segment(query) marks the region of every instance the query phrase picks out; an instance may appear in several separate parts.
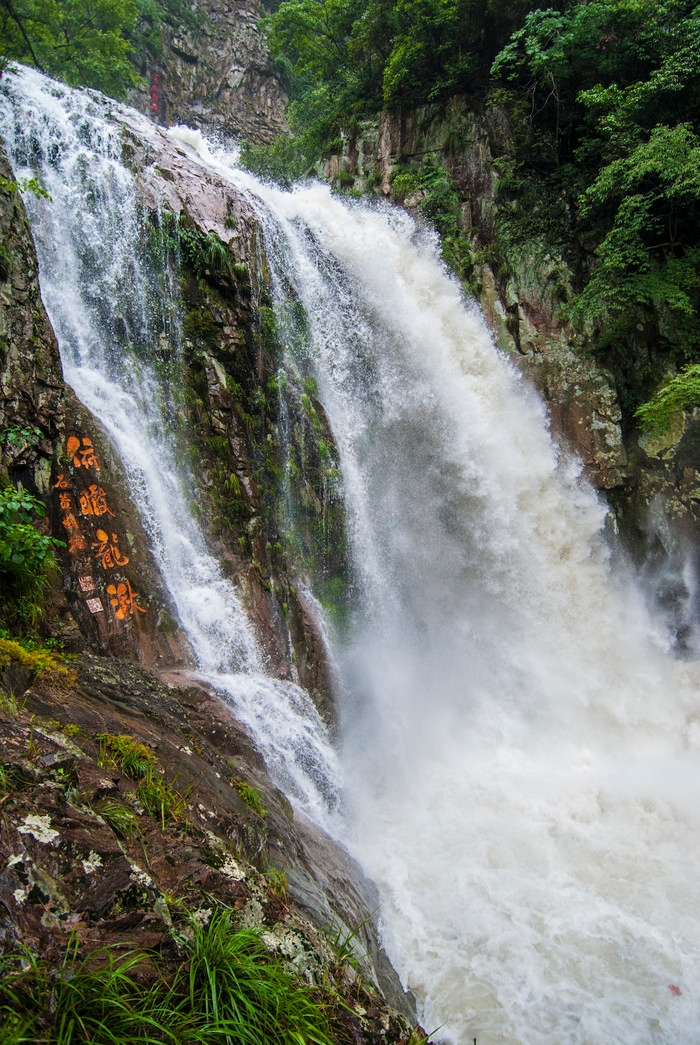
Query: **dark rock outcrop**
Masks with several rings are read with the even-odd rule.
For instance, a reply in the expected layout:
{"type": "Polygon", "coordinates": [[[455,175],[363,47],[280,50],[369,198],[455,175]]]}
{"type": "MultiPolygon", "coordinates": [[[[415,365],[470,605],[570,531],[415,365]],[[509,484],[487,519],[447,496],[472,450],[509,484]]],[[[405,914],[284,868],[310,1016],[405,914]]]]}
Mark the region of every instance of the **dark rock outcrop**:
{"type": "Polygon", "coordinates": [[[358,1041],[403,1041],[410,1032],[411,1005],[381,952],[367,913],[374,900],[371,888],[349,856],[297,813],[269,780],[253,742],[216,695],[190,674],[175,673],[159,678],[132,663],[85,654],[60,671],[38,673],[27,689],[10,690],[6,665],[0,692],[0,759],[4,824],[0,836],[0,948],[8,951],[21,942],[49,958],[62,954],[71,933],[87,951],[106,944],[154,949],[166,955],[175,947],[170,932],[175,906],[206,916],[219,902],[231,908],[240,926],[258,926],[268,947],[311,983],[336,980],[352,1013],[358,1041]],[[151,807],[136,774],[120,763],[110,745],[121,738],[144,744],[167,799],[160,807],[151,807]],[[362,975],[340,960],[332,942],[346,941],[362,975]],[[247,805],[235,785],[244,779],[260,800],[247,805]],[[401,1015],[381,1002],[377,987],[401,1015]]]}
{"type": "Polygon", "coordinates": [[[272,64],[258,23],[264,12],[259,0],[242,0],[234,5],[223,0],[209,0],[186,7],[178,16],[172,11],[159,28],[160,50],[157,56],[141,55],[138,68],[147,86],[130,100],[134,106],[165,125],[181,124],[206,130],[210,134],[241,138],[256,143],[267,142],[284,131],[284,115],[287,98],[272,64]]]}

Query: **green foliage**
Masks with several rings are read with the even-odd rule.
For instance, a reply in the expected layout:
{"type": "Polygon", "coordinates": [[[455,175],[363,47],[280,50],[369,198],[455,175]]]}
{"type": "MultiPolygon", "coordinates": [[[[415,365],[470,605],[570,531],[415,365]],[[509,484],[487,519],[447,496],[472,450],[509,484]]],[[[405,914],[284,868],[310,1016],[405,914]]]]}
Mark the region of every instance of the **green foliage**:
{"type": "MultiPolygon", "coordinates": [[[[568,316],[591,334],[593,342],[614,369],[625,404],[632,407],[649,394],[657,354],[692,361],[700,348],[700,176],[700,7],[689,0],[592,0],[588,3],[566,3],[558,9],[531,12],[496,59],[492,72],[511,83],[510,109],[518,114],[518,167],[522,183],[544,186],[544,196],[552,196],[552,186],[576,221],[575,239],[588,251],[588,265],[581,270],[580,292],[568,309],[568,316]]],[[[526,209],[527,236],[552,246],[566,230],[566,218],[553,228],[551,206],[526,209]]],[[[509,233],[515,226],[506,215],[501,224],[509,233]]],[[[519,209],[517,193],[509,193],[515,212],[519,209]]]]}
{"type": "Polygon", "coordinates": [[[319,156],[341,129],[350,130],[358,118],[377,113],[382,107],[405,108],[443,99],[455,93],[467,91],[485,81],[492,59],[524,14],[534,5],[526,0],[285,0],[265,21],[270,47],[289,83],[292,100],[289,117],[306,160],[319,156]]]}
{"type": "Polygon", "coordinates": [[[242,147],[240,161],[242,166],[259,177],[288,185],[309,175],[312,171],[316,157],[313,148],[309,148],[307,141],[303,135],[295,137],[280,136],[268,145],[247,143],[242,147]]]}
{"type": "Polygon", "coordinates": [[[237,792],[243,801],[256,813],[264,819],[267,815],[267,810],[264,804],[261,793],[259,789],[243,780],[235,778],[230,778],[231,785],[237,792]]]}
{"type": "Polygon", "coordinates": [[[104,767],[111,765],[116,765],[128,776],[133,780],[138,781],[150,776],[156,769],[156,757],[154,752],[144,744],[128,735],[98,734],[96,738],[100,745],[99,764],[104,767]]]}
{"type": "MultiPolygon", "coordinates": [[[[136,798],[146,811],[165,828],[166,821],[177,819],[185,813],[187,802],[187,795],[180,794],[173,785],[167,783],[157,765],[155,753],[144,744],[128,735],[99,734],[95,737],[100,743],[99,764],[103,766],[116,765],[128,776],[137,783],[136,798]]],[[[110,811],[105,814],[101,813],[109,823],[110,811]]]]}
{"type": "Polygon", "coordinates": [[[366,33],[370,23],[366,16],[368,10],[383,13],[387,5],[380,0],[317,0],[285,0],[265,22],[270,49],[288,78],[293,102],[288,114],[292,127],[303,133],[303,140],[299,142],[298,161],[293,155],[294,147],[289,147],[284,160],[293,159],[294,164],[306,163],[310,154],[318,155],[325,142],[337,132],[341,122],[380,108],[381,101],[382,50],[385,46],[373,32],[366,33]]]}
{"type": "Polygon", "coordinates": [[[2,437],[4,442],[14,449],[20,452],[26,448],[36,446],[43,437],[43,431],[35,426],[22,426],[15,424],[3,432],[2,437]]]}
{"type": "Polygon", "coordinates": [[[675,419],[683,409],[700,406],[700,364],[690,364],[654,394],[652,398],[637,409],[635,415],[642,430],[658,436],[666,433],[675,419]]]}
{"type": "Polygon", "coordinates": [[[230,910],[218,910],[204,927],[191,915],[176,937],[185,954],[172,976],[168,976],[155,957],[142,951],[121,954],[108,947],[80,957],[77,939],[72,938],[57,969],[28,950],[0,958],[0,1037],[4,1043],[43,1041],[63,1045],[125,1045],[198,1042],[202,1045],[331,1045],[325,1015],[307,986],[298,984],[279,962],[271,959],[256,930],[235,930],[230,910]]]}
{"type": "MultiPolygon", "coordinates": [[[[273,867],[269,867],[266,872],[266,876],[270,884],[271,891],[283,902],[286,900],[288,889],[288,883],[286,870],[273,867]]],[[[3,782],[0,779],[0,788],[3,782]]]]}
{"type": "Polygon", "coordinates": [[[472,85],[473,74],[481,62],[480,51],[482,44],[483,17],[485,5],[479,0],[398,0],[392,5],[396,32],[383,72],[382,82],[384,103],[390,107],[410,107],[468,90],[472,85]]]}
{"type": "Polygon", "coordinates": [[[205,265],[214,272],[220,273],[226,271],[228,264],[228,248],[214,231],[210,231],[204,238],[202,242],[202,253],[205,265]]]}
{"type": "MultiPolygon", "coordinates": [[[[33,523],[33,519],[45,517],[45,509],[42,502],[25,491],[9,486],[0,491],[0,590],[5,596],[20,625],[34,626],[41,613],[43,600],[51,574],[58,570],[54,552],[58,548],[65,547],[64,543],[38,531],[33,523]]],[[[25,437],[13,431],[7,436],[9,442],[11,434],[18,442],[25,437]]]]}
{"type": "Polygon", "coordinates": [[[429,154],[420,165],[395,167],[392,177],[392,197],[415,207],[421,215],[431,222],[439,234],[442,257],[451,270],[462,280],[468,283],[473,269],[474,259],[467,231],[462,227],[460,211],[461,199],[459,188],[445,167],[438,163],[434,155],[429,154]]]}
{"type": "Polygon", "coordinates": [[[132,840],[134,836],[139,834],[138,818],[134,811],[123,803],[112,799],[104,799],[93,808],[116,834],[120,838],[128,842],[132,840]]]}
{"type": "Polygon", "coordinates": [[[53,558],[53,548],[63,544],[39,533],[32,524],[32,518],[45,516],[45,509],[42,502],[25,491],[9,486],[0,492],[0,570],[11,573],[38,570],[43,569],[46,563],[53,558]]]}
{"type": "Polygon", "coordinates": [[[159,773],[150,771],[146,776],[139,780],[136,791],[136,797],[143,807],[154,819],[160,823],[163,830],[167,821],[180,819],[186,813],[188,793],[183,795],[165,781],[159,773]]]}
{"type": "Polygon", "coordinates": [[[205,234],[181,218],[176,227],[175,232],[179,245],[183,262],[192,270],[197,277],[212,276],[232,276],[232,265],[228,247],[213,230],[205,234]]]}
{"type": "Polygon", "coordinates": [[[31,192],[38,198],[51,199],[50,194],[40,186],[39,182],[35,177],[27,178],[23,178],[19,180],[9,179],[0,175],[0,189],[13,194],[20,192],[31,192]]]}
{"type": "Polygon", "coordinates": [[[0,52],[4,58],[26,62],[72,85],[82,85],[92,87],[118,98],[124,97],[127,88],[138,85],[139,78],[129,58],[134,48],[127,37],[135,30],[139,10],[133,0],[1,0],[0,52]]]}

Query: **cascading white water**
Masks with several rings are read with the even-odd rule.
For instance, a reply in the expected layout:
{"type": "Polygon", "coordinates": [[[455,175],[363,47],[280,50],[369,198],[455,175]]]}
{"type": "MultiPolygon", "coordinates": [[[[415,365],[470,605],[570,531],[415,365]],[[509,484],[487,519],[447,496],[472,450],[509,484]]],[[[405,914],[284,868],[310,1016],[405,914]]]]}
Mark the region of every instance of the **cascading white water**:
{"type": "MultiPolygon", "coordinates": [[[[196,655],[200,674],[234,704],[239,718],[253,730],[275,782],[320,822],[338,803],[338,773],[336,757],[322,722],[309,696],[297,686],[265,675],[263,655],[235,591],[210,554],[190,509],[191,497],[179,458],[166,395],[150,363],[162,346],[163,325],[173,353],[178,350],[177,316],[153,324],[168,295],[153,293],[152,275],[142,258],[135,182],[122,161],[122,108],[96,94],[69,90],[26,68],[3,79],[0,94],[0,128],[18,177],[38,174],[51,201],[26,194],[25,203],[31,219],[39,259],[42,296],[58,338],[65,376],[85,405],[101,420],[118,450],[152,542],[154,554],[196,655]]],[[[153,124],[129,109],[131,124],[142,124],[146,137],[153,124]]]]}
{"type": "MultiPolygon", "coordinates": [[[[403,976],[424,1001],[424,1019],[450,1042],[537,1045],[682,1043],[700,1041],[700,913],[698,905],[700,730],[697,678],[690,666],[673,663],[656,642],[639,597],[623,578],[611,576],[601,532],[605,511],[549,437],[541,405],[493,346],[480,316],[465,304],[436,259],[435,244],[420,235],[407,217],[337,201],[318,185],[289,194],[264,194],[285,234],[284,269],[306,307],[321,397],[340,449],[362,596],[343,669],[355,701],[342,711],[356,853],[382,890],[386,943],[403,976]]],[[[270,235],[268,251],[282,238],[270,235]]]]}
{"type": "Polygon", "coordinates": [[[308,357],[341,454],[358,600],[351,632],[338,656],[347,703],[341,711],[352,846],[381,889],[384,932],[394,962],[422,1001],[424,1021],[448,1041],[484,1045],[686,1045],[700,1041],[700,820],[696,798],[700,774],[700,705],[693,665],[672,662],[661,646],[632,586],[611,574],[601,533],[604,510],[548,436],[542,406],[493,347],[478,312],[468,308],[436,259],[435,243],[399,212],[343,203],[319,185],[287,193],[259,185],[188,136],[204,165],[212,165],[257,197],[278,298],[291,286],[305,306],[310,326],[308,357]]]}
{"type": "Polygon", "coordinates": [[[424,1002],[424,1021],[449,1042],[536,1045],[683,1043],[700,1041],[700,926],[697,869],[700,852],[700,722],[696,667],[671,661],[632,584],[611,572],[602,533],[605,510],[579,476],[578,463],[559,453],[549,437],[541,404],[494,347],[479,313],[467,307],[437,260],[435,243],[402,214],[339,202],[321,185],[284,193],[230,174],[257,195],[280,306],[290,286],[304,304],[311,329],[308,355],[342,458],[354,563],[360,595],[351,636],[340,655],[348,703],[341,711],[354,850],[381,889],[386,943],[406,981],[424,1002]]]}

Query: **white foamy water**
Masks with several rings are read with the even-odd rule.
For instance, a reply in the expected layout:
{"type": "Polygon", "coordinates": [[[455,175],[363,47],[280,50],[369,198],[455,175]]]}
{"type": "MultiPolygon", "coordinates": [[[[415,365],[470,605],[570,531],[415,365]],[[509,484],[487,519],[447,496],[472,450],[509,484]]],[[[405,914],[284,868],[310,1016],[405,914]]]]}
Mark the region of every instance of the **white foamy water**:
{"type": "MultiPolygon", "coordinates": [[[[425,1025],[449,1043],[488,1045],[692,1045],[700,1041],[700,813],[700,710],[696,666],[672,661],[632,584],[612,574],[601,534],[605,511],[549,437],[542,405],[493,346],[480,315],[466,306],[436,258],[435,243],[398,212],[342,203],[321,185],[286,193],[260,185],[190,132],[175,132],[207,165],[253,195],[266,238],[277,304],[293,293],[304,303],[310,332],[304,358],[294,360],[314,375],[341,454],[357,602],[350,634],[338,654],[345,777],[352,814],[346,837],[381,891],[385,940],[398,970],[418,995],[425,1025]]],[[[261,693],[254,645],[236,638],[240,668],[226,684],[252,728],[264,731],[276,708],[274,686],[261,693]]],[[[301,750],[310,735],[315,759],[329,758],[295,688],[282,730],[301,750]]]]}
{"type": "Polygon", "coordinates": [[[423,1023],[446,1041],[495,1045],[582,1045],[698,1042],[700,1038],[700,811],[700,723],[696,665],[674,663],[658,642],[659,629],[647,619],[642,599],[624,577],[612,575],[602,535],[605,509],[549,438],[542,406],[494,347],[479,314],[465,305],[436,258],[435,246],[403,216],[339,202],[322,186],[312,186],[287,195],[266,189],[268,252],[278,257],[278,295],[290,281],[304,303],[311,327],[309,357],[340,450],[350,516],[353,558],[361,594],[350,641],[340,656],[349,702],[342,710],[345,764],[354,818],[349,830],[355,853],[382,890],[384,935],[393,960],[423,1003],[423,1023]]]}

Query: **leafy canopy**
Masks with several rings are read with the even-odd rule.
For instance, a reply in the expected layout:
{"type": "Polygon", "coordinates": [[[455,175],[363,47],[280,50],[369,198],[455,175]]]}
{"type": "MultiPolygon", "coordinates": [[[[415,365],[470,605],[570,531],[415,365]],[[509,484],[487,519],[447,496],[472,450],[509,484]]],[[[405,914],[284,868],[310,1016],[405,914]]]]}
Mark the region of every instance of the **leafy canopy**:
{"type": "Polygon", "coordinates": [[[527,104],[519,157],[520,169],[560,185],[575,215],[577,237],[590,253],[579,294],[569,313],[592,329],[595,343],[630,387],[633,406],[646,396],[657,379],[653,359],[665,355],[680,361],[697,359],[700,341],[700,5],[689,0],[589,0],[531,12],[494,61],[492,72],[508,84],[512,98],[527,104]]]}
{"type": "Polygon", "coordinates": [[[135,0],[0,0],[0,53],[6,59],[13,59],[35,65],[39,69],[72,85],[82,85],[95,88],[115,97],[122,97],[127,87],[138,84],[138,75],[130,62],[133,46],[128,37],[135,29],[139,12],[135,0]]]}

